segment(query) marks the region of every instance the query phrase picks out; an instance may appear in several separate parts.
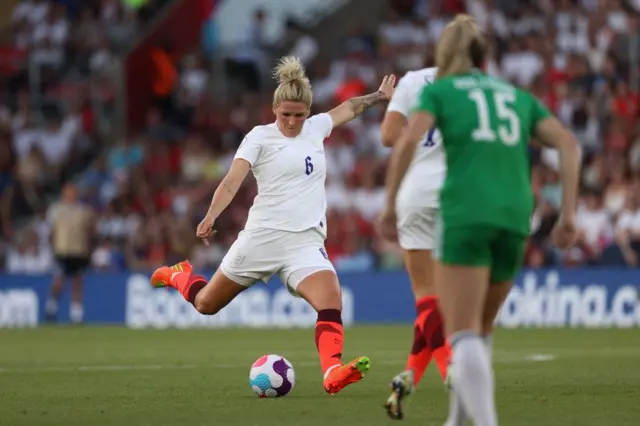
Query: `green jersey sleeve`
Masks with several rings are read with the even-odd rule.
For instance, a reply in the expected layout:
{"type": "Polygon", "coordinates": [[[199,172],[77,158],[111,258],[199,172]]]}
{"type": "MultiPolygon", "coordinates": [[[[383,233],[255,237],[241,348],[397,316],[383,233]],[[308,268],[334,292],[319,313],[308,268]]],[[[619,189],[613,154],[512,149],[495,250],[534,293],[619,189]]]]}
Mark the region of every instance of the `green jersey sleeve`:
{"type": "Polygon", "coordinates": [[[439,110],[439,101],[436,95],[437,84],[430,84],[424,86],[421,92],[417,103],[414,109],[414,112],[427,112],[431,114],[434,118],[438,116],[439,110]]]}

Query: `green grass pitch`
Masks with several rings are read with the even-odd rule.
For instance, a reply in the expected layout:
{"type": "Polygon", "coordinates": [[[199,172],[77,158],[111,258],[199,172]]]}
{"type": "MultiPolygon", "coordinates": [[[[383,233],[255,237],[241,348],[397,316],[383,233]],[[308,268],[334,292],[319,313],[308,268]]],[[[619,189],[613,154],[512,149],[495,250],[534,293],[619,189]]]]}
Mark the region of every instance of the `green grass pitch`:
{"type": "MultiPolygon", "coordinates": [[[[85,327],[42,328],[30,330],[0,330],[0,426],[63,426],[168,426],[267,425],[290,426],[351,425],[443,425],[448,400],[435,369],[431,366],[417,393],[410,399],[405,420],[396,423],[385,416],[382,405],[388,395],[387,382],[403,367],[412,332],[411,326],[348,327],[345,339],[345,359],[360,355],[370,356],[372,363],[371,371],[363,381],[334,396],[324,395],[314,343],[313,330],[249,330],[241,329],[144,331],[119,328],[85,327]],[[250,363],[267,352],[286,356],[294,364],[298,382],[290,395],[280,399],[260,399],[253,395],[248,384],[250,363]]],[[[497,382],[497,401],[501,425],[528,426],[630,426],[640,424],[640,330],[606,330],[555,329],[551,330],[501,330],[496,333],[494,360],[497,382]]]]}

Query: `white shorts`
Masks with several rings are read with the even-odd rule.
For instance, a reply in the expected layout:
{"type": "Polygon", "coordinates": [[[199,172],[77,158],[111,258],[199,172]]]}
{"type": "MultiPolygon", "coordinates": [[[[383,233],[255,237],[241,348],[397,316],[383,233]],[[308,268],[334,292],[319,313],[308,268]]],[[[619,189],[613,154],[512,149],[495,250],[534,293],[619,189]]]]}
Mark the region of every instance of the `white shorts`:
{"type": "Polygon", "coordinates": [[[327,270],[336,272],[327,255],[324,246],[324,237],[319,231],[312,229],[300,232],[292,232],[262,228],[242,231],[221,262],[220,269],[231,280],[243,286],[249,287],[261,280],[266,283],[276,273],[292,294],[297,295],[298,284],[310,275],[319,271],[327,270]]]}
{"type": "Polygon", "coordinates": [[[436,220],[438,208],[431,207],[405,206],[397,206],[397,219],[398,237],[400,245],[404,250],[433,250],[435,247],[436,227],[436,220]]]}

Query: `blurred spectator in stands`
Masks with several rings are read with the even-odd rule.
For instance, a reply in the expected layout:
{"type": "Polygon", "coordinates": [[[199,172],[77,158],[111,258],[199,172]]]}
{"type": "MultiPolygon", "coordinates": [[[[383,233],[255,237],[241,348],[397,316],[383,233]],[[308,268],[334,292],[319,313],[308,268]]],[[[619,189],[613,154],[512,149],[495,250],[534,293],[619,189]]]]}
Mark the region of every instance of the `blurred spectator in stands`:
{"type": "Polygon", "coordinates": [[[592,189],[587,191],[582,198],[582,202],[577,211],[578,242],[578,246],[582,251],[584,260],[589,263],[597,264],[599,258],[602,252],[610,243],[613,237],[613,230],[609,215],[602,205],[602,198],[600,192],[592,189]]]}
{"type": "Polygon", "coordinates": [[[102,6],[100,18],[104,30],[115,51],[120,52],[125,51],[127,47],[135,37],[136,33],[139,29],[139,23],[137,18],[137,14],[135,9],[124,6],[120,0],[107,0],[102,6]]]}
{"type": "Polygon", "coordinates": [[[310,65],[317,56],[319,48],[316,39],[310,34],[297,22],[293,20],[287,20],[285,27],[286,27],[284,39],[284,43],[290,45],[292,49],[284,56],[297,56],[305,66],[310,65]]]}
{"type": "Polygon", "coordinates": [[[155,105],[160,111],[164,119],[169,119],[174,110],[174,91],[178,83],[178,74],[172,45],[170,41],[167,39],[162,42],[157,44],[152,51],[152,55],[151,59],[154,65],[153,87],[153,91],[155,98],[155,105]]]}
{"type": "Polygon", "coordinates": [[[620,161],[617,165],[611,168],[609,172],[609,177],[604,194],[604,207],[610,218],[616,219],[622,211],[629,196],[629,183],[627,177],[626,165],[620,161]]]}
{"type": "Polygon", "coordinates": [[[636,267],[639,265],[640,253],[640,193],[636,187],[636,192],[629,193],[624,209],[617,221],[616,228],[616,241],[625,263],[629,266],[636,267]]]}
{"type": "Polygon", "coordinates": [[[253,11],[253,18],[246,31],[244,38],[239,45],[235,47],[225,60],[225,69],[227,78],[232,82],[239,83],[243,89],[259,92],[261,88],[261,71],[265,57],[265,50],[267,47],[264,34],[267,15],[266,10],[262,9],[257,9],[253,11]]]}
{"type": "MultiPolygon", "coordinates": [[[[66,14],[46,1],[28,0],[15,9],[14,41],[28,49],[56,49],[55,40],[63,40],[64,67],[53,69],[45,90],[31,96],[21,85],[11,84],[7,91],[15,95],[0,112],[0,119],[13,128],[13,154],[0,154],[0,190],[15,216],[0,213],[3,231],[16,234],[28,212],[40,213],[56,194],[59,181],[76,177],[87,201],[98,211],[98,241],[92,252],[92,265],[99,270],[148,270],[159,262],[188,257],[201,268],[215,268],[245,220],[255,193],[255,182],[249,177],[220,221],[220,233],[210,248],[178,235],[190,235],[208,205],[212,191],[229,166],[239,143],[250,128],[273,120],[270,94],[265,91],[266,72],[278,55],[292,53],[304,58],[314,87],[314,110],[328,109],[345,98],[370,90],[381,73],[400,73],[431,63],[435,45],[445,24],[465,5],[492,38],[488,71],[530,89],[574,132],[582,148],[583,166],[579,219],[583,233],[582,246],[567,252],[557,252],[548,235],[557,218],[560,195],[557,151],[531,146],[532,178],[536,202],[526,263],[535,267],[586,263],[604,265],[635,264],[628,247],[635,245],[633,221],[640,167],[640,117],[636,42],[640,32],[640,18],[627,8],[640,5],[638,1],[561,0],[557,1],[509,0],[389,0],[389,10],[376,25],[360,24],[336,30],[342,35],[336,56],[323,49],[323,40],[314,38],[299,24],[283,21],[287,34],[274,47],[266,44],[267,9],[255,9],[239,46],[228,46],[224,58],[208,58],[196,49],[163,56],[170,64],[156,107],[146,110],[146,127],[140,135],[118,135],[115,119],[117,59],[139,26],[135,11],[116,0],[102,0],[66,14]],[[48,113],[51,98],[66,101],[48,113]],[[212,73],[220,61],[227,76],[212,73]],[[87,151],[98,159],[89,165],[87,151]],[[89,139],[95,132],[107,137],[89,139]],[[55,168],[64,172],[56,179],[55,168]],[[35,44],[46,39],[48,45],[35,44]]],[[[382,171],[390,153],[380,142],[379,123],[383,109],[373,110],[332,134],[325,142],[327,160],[332,164],[327,177],[328,256],[342,269],[402,267],[399,245],[382,241],[372,234],[370,222],[379,209],[379,195],[384,192],[382,171]]],[[[35,219],[41,236],[48,234],[41,217],[35,219]]]]}
{"type": "Polygon", "coordinates": [[[143,133],[144,138],[153,141],[162,141],[177,142],[183,135],[183,130],[176,126],[174,124],[172,117],[166,120],[162,117],[162,111],[158,108],[153,107],[148,111],[146,119],[146,127],[144,135],[143,133]]]}
{"type": "Polygon", "coordinates": [[[103,239],[98,241],[96,247],[91,256],[91,267],[97,271],[102,272],[116,272],[126,270],[123,257],[110,239],[103,239]]]}
{"type": "Polygon", "coordinates": [[[175,98],[175,108],[171,123],[182,129],[186,129],[190,127],[196,107],[204,99],[209,82],[209,73],[201,56],[196,53],[191,53],[182,58],[179,74],[179,81],[175,98]]]}
{"type": "Polygon", "coordinates": [[[15,274],[36,275],[44,274],[49,272],[53,264],[52,254],[47,245],[41,245],[37,233],[33,228],[28,228],[18,237],[17,242],[13,249],[10,249],[7,255],[7,272],[15,274]]]}
{"type": "Polygon", "coordinates": [[[526,87],[530,86],[536,76],[540,75],[543,70],[543,60],[540,55],[535,49],[535,38],[532,36],[519,39],[513,39],[508,42],[508,50],[502,55],[501,72],[501,76],[519,86],[526,87]]]}
{"type": "Polygon", "coordinates": [[[14,167],[13,151],[10,143],[10,139],[4,135],[0,139],[0,237],[11,238],[13,234],[12,207],[15,192],[14,167]]]}
{"type": "Polygon", "coordinates": [[[202,62],[202,58],[194,53],[183,58],[182,64],[182,68],[180,71],[180,82],[179,91],[182,92],[182,96],[184,99],[184,104],[192,108],[196,105],[205,92],[207,86],[209,75],[202,62]]]}
{"type": "Polygon", "coordinates": [[[83,274],[90,264],[92,251],[92,240],[94,236],[94,229],[95,219],[93,210],[80,202],[77,187],[72,184],[68,184],[64,187],[61,201],[52,205],[48,214],[52,227],[52,244],[56,265],[55,276],[52,282],[49,297],[46,303],[46,317],[48,321],[55,321],[57,316],[59,300],[66,279],[72,279],[72,298],[70,310],[70,318],[73,323],[82,323],[84,312],[82,300],[83,296],[83,274]]]}
{"type": "Polygon", "coordinates": [[[23,191],[23,196],[34,212],[41,204],[44,197],[44,190],[46,185],[52,178],[52,172],[39,146],[32,145],[28,154],[18,160],[16,175],[21,191],[23,191]]]}
{"type": "Polygon", "coordinates": [[[632,173],[637,174],[640,170],[640,123],[637,123],[634,131],[630,149],[628,155],[628,165],[632,173]]]}

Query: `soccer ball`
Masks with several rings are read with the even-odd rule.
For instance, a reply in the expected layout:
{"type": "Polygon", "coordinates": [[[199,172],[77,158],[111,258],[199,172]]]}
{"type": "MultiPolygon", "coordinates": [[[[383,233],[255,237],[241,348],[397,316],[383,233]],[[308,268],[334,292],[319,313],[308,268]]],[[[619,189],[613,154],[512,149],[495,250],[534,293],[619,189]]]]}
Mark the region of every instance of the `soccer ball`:
{"type": "Polygon", "coordinates": [[[273,398],[285,396],[292,390],[295,384],[295,373],[291,363],[281,355],[264,355],[254,362],[250,370],[249,383],[253,391],[261,398],[273,398]]]}

